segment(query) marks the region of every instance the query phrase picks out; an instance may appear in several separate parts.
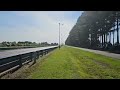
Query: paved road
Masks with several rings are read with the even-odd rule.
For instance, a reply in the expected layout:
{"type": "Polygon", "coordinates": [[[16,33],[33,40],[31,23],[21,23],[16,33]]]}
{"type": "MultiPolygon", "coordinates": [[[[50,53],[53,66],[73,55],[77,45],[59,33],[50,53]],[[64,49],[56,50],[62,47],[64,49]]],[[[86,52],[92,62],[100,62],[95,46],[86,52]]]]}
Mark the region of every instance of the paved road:
{"type": "Polygon", "coordinates": [[[0,52],[0,59],[9,57],[18,55],[28,53],[37,51],[50,48],[56,47],[58,46],[50,46],[46,47],[32,48],[21,49],[11,50],[7,50],[0,52]]]}
{"type": "MultiPolygon", "coordinates": [[[[120,59],[120,54],[111,53],[109,52],[96,50],[88,49],[82,48],[74,47],[72,48],[77,48],[83,50],[96,53],[97,54],[105,55],[106,56],[114,58],[120,59]]],[[[70,45],[70,47],[71,47],[71,46],[70,45]]]]}

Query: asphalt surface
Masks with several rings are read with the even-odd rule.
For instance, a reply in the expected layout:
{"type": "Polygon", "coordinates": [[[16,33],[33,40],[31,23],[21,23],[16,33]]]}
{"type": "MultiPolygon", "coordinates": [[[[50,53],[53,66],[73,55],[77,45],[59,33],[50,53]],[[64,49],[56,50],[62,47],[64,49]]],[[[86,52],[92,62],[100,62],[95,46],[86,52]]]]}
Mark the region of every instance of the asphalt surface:
{"type": "Polygon", "coordinates": [[[1,59],[14,56],[27,53],[33,52],[46,49],[56,47],[58,46],[50,46],[46,47],[32,48],[21,49],[11,50],[7,50],[0,52],[0,59],[1,59]]]}
{"type": "MultiPolygon", "coordinates": [[[[86,51],[92,52],[97,54],[101,54],[101,55],[108,56],[108,57],[116,58],[116,59],[120,59],[120,54],[115,54],[115,53],[106,52],[106,51],[92,50],[93,49],[79,48],[79,47],[72,47],[72,48],[77,48],[77,49],[85,50],[86,51]]],[[[71,46],[70,46],[71,47],[71,46]]]]}

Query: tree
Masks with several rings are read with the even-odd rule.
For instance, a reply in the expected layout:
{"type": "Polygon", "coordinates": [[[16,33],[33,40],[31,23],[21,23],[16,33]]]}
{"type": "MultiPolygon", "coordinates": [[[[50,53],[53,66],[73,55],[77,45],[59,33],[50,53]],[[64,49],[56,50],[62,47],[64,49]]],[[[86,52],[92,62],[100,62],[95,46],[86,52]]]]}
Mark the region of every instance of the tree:
{"type": "Polygon", "coordinates": [[[116,28],[117,32],[117,42],[119,45],[119,30],[118,25],[119,27],[120,12],[116,11],[86,11],[84,12],[83,12],[81,16],[78,19],[76,23],[70,32],[68,38],[66,40],[65,44],[75,46],[85,47],[98,48],[99,45],[101,44],[100,41],[101,39],[102,44],[102,47],[105,48],[106,48],[106,44],[108,43],[108,36],[109,34],[109,39],[111,42],[111,32],[113,32],[114,34],[115,29],[111,30],[111,28],[115,26],[115,22],[117,22],[117,30],[116,28]],[[102,38],[99,40],[100,36],[102,38]]]}

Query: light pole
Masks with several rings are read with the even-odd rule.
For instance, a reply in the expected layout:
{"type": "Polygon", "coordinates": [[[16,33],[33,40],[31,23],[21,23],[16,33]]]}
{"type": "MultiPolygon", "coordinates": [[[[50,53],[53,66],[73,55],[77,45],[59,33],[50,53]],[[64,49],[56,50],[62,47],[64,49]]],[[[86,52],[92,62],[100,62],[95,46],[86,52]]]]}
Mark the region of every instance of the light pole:
{"type": "Polygon", "coordinates": [[[59,23],[59,50],[60,48],[60,24],[63,25],[63,24],[59,23]]]}
{"type": "Polygon", "coordinates": [[[60,48],[60,22],[59,24],[59,50],[60,48]]]}

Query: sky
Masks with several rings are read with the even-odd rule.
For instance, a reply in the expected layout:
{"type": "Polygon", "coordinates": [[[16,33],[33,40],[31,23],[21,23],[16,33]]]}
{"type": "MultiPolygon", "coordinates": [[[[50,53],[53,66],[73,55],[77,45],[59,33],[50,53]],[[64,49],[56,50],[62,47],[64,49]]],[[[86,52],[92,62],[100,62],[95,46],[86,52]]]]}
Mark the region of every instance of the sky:
{"type": "Polygon", "coordinates": [[[60,26],[61,36],[61,43],[64,43],[69,34],[69,33],[72,28],[76,23],[78,18],[82,13],[84,11],[0,11],[0,42],[5,41],[10,41],[10,42],[14,41],[18,42],[19,41],[30,41],[39,43],[40,42],[57,43],[59,42],[59,23],[64,24],[60,26]]]}

